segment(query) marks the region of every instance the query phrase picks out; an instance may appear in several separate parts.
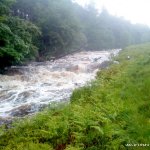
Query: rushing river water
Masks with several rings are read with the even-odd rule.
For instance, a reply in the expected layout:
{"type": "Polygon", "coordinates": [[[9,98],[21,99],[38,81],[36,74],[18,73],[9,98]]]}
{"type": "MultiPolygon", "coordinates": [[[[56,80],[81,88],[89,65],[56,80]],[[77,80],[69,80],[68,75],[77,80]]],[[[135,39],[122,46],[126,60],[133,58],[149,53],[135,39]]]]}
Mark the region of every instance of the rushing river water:
{"type": "Polygon", "coordinates": [[[52,102],[57,101],[57,102],[62,101],[68,100],[73,90],[86,84],[87,82],[92,80],[95,76],[98,69],[105,66],[107,61],[111,58],[112,55],[117,55],[120,49],[115,50],[107,51],[93,51],[81,52],[63,57],[54,61],[40,62],[33,62],[27,66],[15,67],[15,66],[11,68],[7,75],[0,75],[0,117],[3,118],[7,117],[20,116],[39,111],[42,107],[47,105],[52,102]]]}

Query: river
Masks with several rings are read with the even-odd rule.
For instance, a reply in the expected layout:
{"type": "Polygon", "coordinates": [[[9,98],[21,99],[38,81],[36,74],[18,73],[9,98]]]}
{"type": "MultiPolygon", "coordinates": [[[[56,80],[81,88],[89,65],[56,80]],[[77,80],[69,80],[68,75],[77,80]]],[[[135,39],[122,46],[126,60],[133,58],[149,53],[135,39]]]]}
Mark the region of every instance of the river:
{"type": "Polygon", "coordinates": [[[107,62],[112,58],[110,57],[117,55],[120,49],[104,51],[88,51],[80,52],[63,57],[54,61],[38,62],[33,62],[26,66],[22,66],[18,67],[13,65],[9,71],[8,71],[7,75],[0,75],[0,118],[4,118],[18,116],[22,116],[39,111],[43,107],[53,102],[58,102],[65,101],[69,100],[69,98],[73,90],[86,84],[90,81],[94,79],[97,71],[101,68],[107,66],[107,62]]]}

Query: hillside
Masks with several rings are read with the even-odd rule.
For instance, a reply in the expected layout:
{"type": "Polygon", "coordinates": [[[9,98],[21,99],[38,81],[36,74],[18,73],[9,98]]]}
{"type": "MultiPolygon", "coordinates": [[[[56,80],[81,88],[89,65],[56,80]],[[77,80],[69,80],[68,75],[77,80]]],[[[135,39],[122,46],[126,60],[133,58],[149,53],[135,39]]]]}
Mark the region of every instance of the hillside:
{"type": "Polygon", "coordinates": [[[1,127],[0,134],[0,149],[9,150],[48,150],[52,149],[57,150],[105,150],[112,149],[110,150],[140,149],[149,149],[148,145],[150,140],[150,101],[149,103],[150,95],[150,43],[141,45],[131,46],[124,49],[117,58],[113,58],[120,63],[118,64],[113,64],[107,69],[98,72],[97,79],[90,84],[82,88],[75,90],[71,98],[71,103],[66,105],[52,106],[33,117],[30,117],[20,121],[16,121],[10,129],[5,126],[1,127]]]}

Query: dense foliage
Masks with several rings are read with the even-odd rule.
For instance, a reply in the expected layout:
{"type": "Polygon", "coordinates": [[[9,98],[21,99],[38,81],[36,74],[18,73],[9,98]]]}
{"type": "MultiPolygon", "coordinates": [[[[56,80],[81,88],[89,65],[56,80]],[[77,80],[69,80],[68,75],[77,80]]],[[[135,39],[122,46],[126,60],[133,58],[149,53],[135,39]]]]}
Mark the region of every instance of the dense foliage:
{"type": "Polygon", "coordinates": [[[14,64],[19,64],[24,61],[30,59],[36,58],[40,60],[50,59],[52,56],[59,57],[73,51],[82,50],[98,50],[116,48],[122,48],[128,45],[150,41],[150,30],[147,26],[141,25],[134,25],[127,21],[122,18],[118,18],[111,15],[104,9],[99,13],[94,6],[90,4],[84,8],[70,0],[14,0],[0,0],[0,64],[0,68],[14,64]]]}
{"type": "Polygon", "coordinates": [[[40,32],[38,28],[35,25],[28,21],[21,19],[17,17],[14,17],[10,15],[9,4],[13,1],[8,0],[4,0],[0,2],[0,12],[1,10],[0,16],[1,20],[0,18],[0,68],[3,68],[10,65],[20,63],[26,59],[26,58],[30,59],[29,58],[35,57],[37,53],[37,49],[33,44],[33,40],[40,32]]]}
{"type": "Polygon", "coordinates": [[[144,44],[146,45],[131,46],[121,52],[120,56],[114,59],[120,62],[119,64],[114,64],[108,69],[102,71],[97,74],[97,79],[89,86],[84,87],[75,91],[74,92],[71,98],[71,105],[55,107],[50,106],[50,110],[48,109],[31,118],[26,118],[25,120],[19,121],[13,124],[12,128],[9,129],[5,126],[1,127],[0,134],[0,149],[9,150],[19,150],[23,149],[32,150],[48,150],[52,149],[59,150],[112,150],[139,149],[150,149],[145,144],[149,144],[150,138],[150,120],[149,122],[150,114],[150,101],[149,103],[150,95],[150,44],[144,44]],[[139,144],[144,144],[140,146],[139,144]],[[130,56],[130,59],[127,57],[130,56]]]}
{"type": "Polygon", "coordinates": [[[73,49],[79,49],[80,46],[84,44],[85,40],[85,37],[81,30],[81,25],[79,22],[79,20],[75,14],[73,10],[74,8],[73,3],[69,0],[43,0],[17,0],[17,3],[13,6],[14,14],[22,18],[24,18],[26,13],[27,16],[28,14],[28,19],[40,27],[42,32],[42,35],[39,41],[40,53],[41,56],[46,55],[50,53],[52,55],[60,55],[72,50],[73,49]]]}

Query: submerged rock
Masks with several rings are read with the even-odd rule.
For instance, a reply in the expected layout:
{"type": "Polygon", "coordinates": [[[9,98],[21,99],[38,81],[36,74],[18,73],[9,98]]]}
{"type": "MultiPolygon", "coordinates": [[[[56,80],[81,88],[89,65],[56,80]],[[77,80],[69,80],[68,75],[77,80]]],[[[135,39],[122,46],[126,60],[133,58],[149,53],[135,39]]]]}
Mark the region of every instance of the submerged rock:
{"type": "Polygon", "coordinates": [[[32,106],[30,105],[23,105],[14,109],[7,113],[11,114],[9,115],[12,116],[16,116],[14,117],[18,116],[16,117],[22,117],[29,114],[30,112],[31,114],[32,106]]]}
{"type": "Polygon", "coordinates": [[[109,65],[110,67],[111,61],[105,61],[101,63],[99,67],[101,69],[107,68],[109,65]]]}

